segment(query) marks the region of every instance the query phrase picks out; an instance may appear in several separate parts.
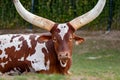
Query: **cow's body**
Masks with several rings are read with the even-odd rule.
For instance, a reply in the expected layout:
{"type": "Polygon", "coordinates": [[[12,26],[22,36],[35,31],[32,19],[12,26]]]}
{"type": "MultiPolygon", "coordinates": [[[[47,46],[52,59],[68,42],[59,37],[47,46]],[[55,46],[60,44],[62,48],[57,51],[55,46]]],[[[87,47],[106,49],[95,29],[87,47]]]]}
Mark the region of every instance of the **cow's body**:
{"type": "Polygon", "coordinates": [[[62,68],[57,58],[56,51],[55,53],[54,46],[52,40],[46,41],[47,42],[41,41],[39,40],[40,36],[39,35],[31,34],[27,35],[19,34],[10,34],[6,35],[1,35],[0,38],[0,73],[6,73],[10,74],[18,72],[17,73],[19,74],[26,71],[35,72],[48,73],[46,74],[55,73],[67,74],[67,72],[69,68],[71,63],[70,62],[72,61],[69,61],[66,68],[62,68]]]}

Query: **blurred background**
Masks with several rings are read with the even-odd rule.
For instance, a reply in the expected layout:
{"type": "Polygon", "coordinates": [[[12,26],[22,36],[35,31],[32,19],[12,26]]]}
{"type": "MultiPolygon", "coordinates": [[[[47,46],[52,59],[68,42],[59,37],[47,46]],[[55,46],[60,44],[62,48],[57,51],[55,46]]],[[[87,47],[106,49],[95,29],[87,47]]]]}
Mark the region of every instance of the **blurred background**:
{"type": "MultiPolygon", "coordinates": [[[[24,7],[29,11],[30,11],[35,14],[52,20],[59,23],[63,23],[71,20],[76,17],[81,15],[92,9],[96,4],[98,0],[64,0],[20,0],[24,7]]],[[[120,0],[107,0],[106,6],[105,7],[103,11],[99,17],[81,29],[88,30],[120,30],[120,0]]],[[[15,9],[14,4],[13,6],[12,0],[0,0],[0,29],[23,29],[25,28],[32,29],[37,27],[32,26],[27,22],[22,19],[19,15],[15,9]]]]}

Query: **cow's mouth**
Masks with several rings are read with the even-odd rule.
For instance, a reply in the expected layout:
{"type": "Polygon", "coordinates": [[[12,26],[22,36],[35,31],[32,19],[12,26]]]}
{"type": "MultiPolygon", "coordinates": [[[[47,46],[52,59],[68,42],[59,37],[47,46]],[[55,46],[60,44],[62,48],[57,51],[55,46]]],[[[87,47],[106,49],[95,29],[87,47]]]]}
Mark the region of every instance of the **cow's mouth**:
{"type": "Polygon", "coordinates": [[[66,67],[68,63],[69,59],[71,59],[70,53],[68,52],[62,52],[58,54],[58,59],[60,63],[61,67],[66,67]]]}
{"type": "Polygon", "coordinates": [[[60,60],[60,64],[62,67],[66,67],[68,60],[60,60]]]}

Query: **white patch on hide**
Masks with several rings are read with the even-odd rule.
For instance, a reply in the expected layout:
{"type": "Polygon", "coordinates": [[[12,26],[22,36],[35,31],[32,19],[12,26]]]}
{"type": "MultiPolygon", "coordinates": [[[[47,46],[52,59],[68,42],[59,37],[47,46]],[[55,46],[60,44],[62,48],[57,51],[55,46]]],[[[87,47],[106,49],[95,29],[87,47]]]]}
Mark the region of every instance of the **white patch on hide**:
{"type": "Polygon", "coordinates": [[[45,61],[45,56],[43,52],[42,51],[43,48],[47,49],[45,43],[37,43],[36,47],[35,48],[36,52],[32,55],[30,57],[30,54],[27,58],[28,61],[31,61],[31,64],[35,71],[46,70],[45,61]]]}
{"type": "Polygon", "coordinates": [[[13,68],[15,69],[5,73],[7,75],[11,75],[9,74],[13,75],[17,75],[21,74],[21,72],[15,68],[13,68]]]}
{"type": "Polygon", "coordinates": [[[28,47],[30,48],[31,46],[30,34],[29,36],[23,35],[24,38],[27,42],[28,47]]]}
{"type": "Polygon", "coordinates": [[[35,38],[36,41],[40,36],[38,34],[35,38]]]}
{"type": "Polygon", "coordinates": [[[67,25],[68,24],[63,23],[65,24],[60,24],[59,23],[58,28],[60,31],[59,35],[60,35],[62,39],[62,41],[64,37],[67,32],[68,32],[69,28],[67,25]]]}
{"type": "Polygon", "coordinates": [[[7,55],[6,54],[5,49],[8,48],[12,48],[10,47],[14,46],[16,51],[20,50],[21,47],[17,48],[19,47],[17,46],[22,44],[22,41],[18,41],[19,37],[14,38],[12,42],[11,43],[11,39],[13,36],[17,36],[14,34],[15,35],[11,34],[12,35],[8,34],[10,35],[1,35],[0,38],[1,45],[0,43],[1,47],[0,45],[0,50],[2,50],[2,54],[0,56],[1,59],[5,57],[6,58],[9,56],[7,55]]]}
{"type": "Polygon", "coordinates": [[[9,62],[8,61],[0,63],[0,64],[4,69],[5,65],[9,62]]]}
{"type": "Polygon", "coordinates": [[[20,58],[22,59],[18,59],[18,61],[24,61],[24,57],[20,58]]]}
{"type": "Polygon", "coordinates": [[[2,54],[0,56],[1,59],[5,58],[3,57],[7,58],[9,56],[5,54],[5,51],[2,51],[2,54]]]}
{"type": "Polygon", "coordinates": [[[50,66],[50,60],[47,61],[46,70],[49,70],[50,66]]]}
{"type": "Polygon", "coordinates": [[[30,36],[33,34],[27,35],[19,34],[19,36],[16,35],[18,34],[9,34],[7,35],[1,35],[0,38],[0,50],[2,51],[2,55],[1,53],[0,57],[2,60],[5,56],[6,59],[8,56],[9,55],[6,55],[5,49],[10,48],[14,46],[15,47],[15,51],[19,51],[23,45],[22,42],[24,42],[19,40],[22,36],[24,39],[25,40],[26,40],[28,47],[31,47],[31,43],[30,36]],[[16,36],[15,38],[11,39],[13,38],[11,37],[16,36]],[[12,42],[11,40],[12,39],[12,42]],[[18,48],[18,46],[19,46],[19,47],[18,48]]]}

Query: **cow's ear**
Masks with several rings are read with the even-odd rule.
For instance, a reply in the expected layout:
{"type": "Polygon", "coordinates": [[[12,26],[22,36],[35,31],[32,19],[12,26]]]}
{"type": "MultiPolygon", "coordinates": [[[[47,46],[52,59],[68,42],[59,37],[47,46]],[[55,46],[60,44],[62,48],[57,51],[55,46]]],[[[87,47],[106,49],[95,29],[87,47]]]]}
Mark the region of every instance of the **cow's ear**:
{"type": "Polygon", "coordinates": [[[45,34],[41,35],[38,39],[39,42],[43,42],[44,41],[45,42],[51,39],[52,38],[51,34],[45,34]]]}
{"type": "Polygon", "coordinates": [[[74,34],[74,36],[75,44],[78,45],[84,41],[85,41],[83,37],[82,39],[81,37],[74,34]]]}

